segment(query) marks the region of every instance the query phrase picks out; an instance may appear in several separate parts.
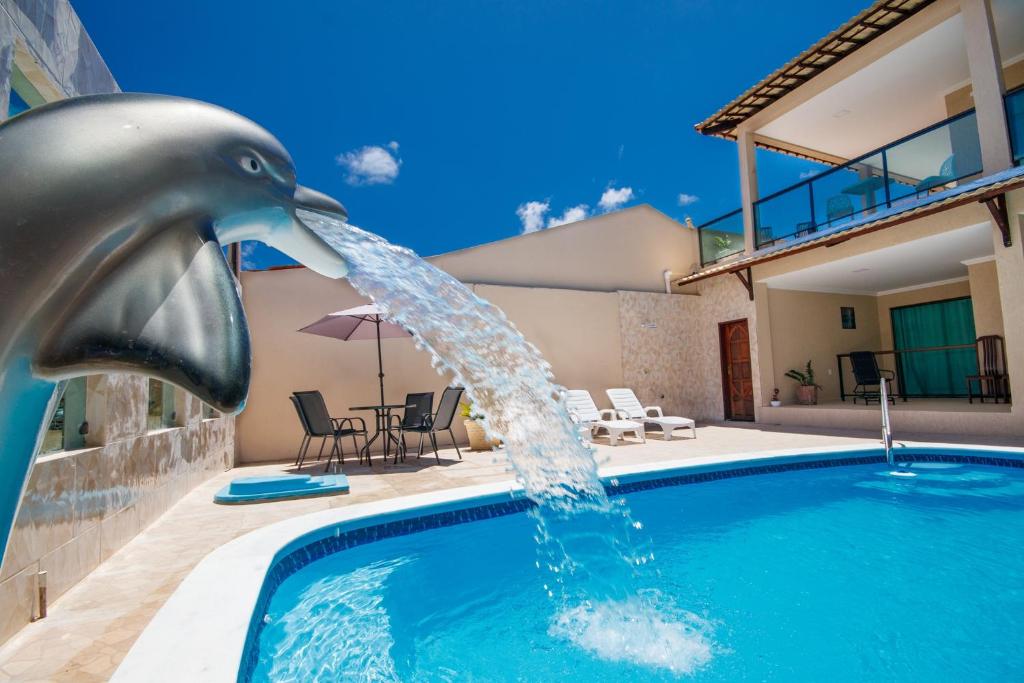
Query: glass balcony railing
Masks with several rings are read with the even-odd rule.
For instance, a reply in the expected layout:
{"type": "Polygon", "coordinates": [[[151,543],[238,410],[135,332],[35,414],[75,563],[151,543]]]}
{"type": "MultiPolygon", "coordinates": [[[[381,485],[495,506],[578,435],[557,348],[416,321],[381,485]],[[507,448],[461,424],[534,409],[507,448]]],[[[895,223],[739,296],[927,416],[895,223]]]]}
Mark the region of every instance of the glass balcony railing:
{"type": "Polygon", "coordinates": [[[702,266],[719,261],[733,255],[744,251],[744,229],[742,209],[737,209],[698,227],[700,255],[702,266]]]}
{"type": "Polygon", "coordinates": [[[1005,98],[1005,106],[1014,164],[1019,165],[1024,164],[1024,85],[1008,93],[1005,98]]]}
{"type": "MultiPolygon", "coordinates": [[[[754,243],[758,249],[849,223],[893,207],[910,206],[932,193],[951,187],[982,172],[981,152],[975,111],[969,110],[759,200],[754,204],[755,232],[754,243]]],[[[698,227],[702,267],[744,251],[742,210],[736,210],[698,227]]],[[[1024,163],[1024,87],[1006,95],[1006,108],[1016,164],[1024,163]]]]}
{"type": "Polygon", "coordinates": [[[975,112],[970,110],[815,176],[801,183],[761,199],[754,204],[755,224],[755,247],[762,248],[784,240],[798,238],[854,221],[895,206],[910,205],[932,193],[954,186],[959,182],[982,172],[981,152],[975,112]]]}

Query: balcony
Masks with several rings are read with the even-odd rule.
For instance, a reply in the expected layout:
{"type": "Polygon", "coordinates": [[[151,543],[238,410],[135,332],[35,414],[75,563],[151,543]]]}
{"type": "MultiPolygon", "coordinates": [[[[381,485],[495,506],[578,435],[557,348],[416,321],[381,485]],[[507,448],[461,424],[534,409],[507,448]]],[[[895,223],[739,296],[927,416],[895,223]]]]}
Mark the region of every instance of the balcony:
{"type": "Polygon", "coordinates": [[[742,253],[745,248],[743,214],[742,209],[738,209],[698,226],[699,245],[701,262],[702,267],[725,259],[733,255],[742,253]]]}
{"type": "MultiPolygon", "coordinates": [[[[929,195],[955,186],[966,179],[978,176],[982,170],[981,150],[975,113],[972,109],[933,125],[754,202],[755,248],[761,249],[836,228],[893,207],[911,206],[929,195]]],[[[699,226],[702,266],[717,262],[743,250],[742,227],[742,211],[737,211],[699,226]]],[[[1007,97],[1007,110],[1015,109],[1017,121],[1024,121],[1024,95],[1021,91],[1007,97]]],[[[1024,137],[1024,123],[1019,123],[1019,137],[1024,137]]]]}
{"type": "Polygon", "coordinates": [[[975,113],[969,110],[806,180],[754,203],[755,227],[755,248],[760,249],[784,241],[802,237],[867,217],[881,210],[903,205],[910,206],[928,195],[954,186],[961,181],[980,174],[982,170],[981,152],[975,113]]]}

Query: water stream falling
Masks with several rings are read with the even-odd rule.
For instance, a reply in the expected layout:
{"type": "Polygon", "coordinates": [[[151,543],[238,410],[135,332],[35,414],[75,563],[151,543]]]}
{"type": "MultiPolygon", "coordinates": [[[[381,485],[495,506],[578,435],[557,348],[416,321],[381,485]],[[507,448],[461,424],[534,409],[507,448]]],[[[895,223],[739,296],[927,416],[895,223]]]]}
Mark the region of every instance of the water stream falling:
{"type": "Polygon", "coordinates": [[[538,565],[545,572],[544,588],[556,605],[551,631],[598,656],[670,669],[677,673],[688,673],[711,658],[711,647],[701,620],[676,608],[658,591],[652,549],[621,498],[609,499],[599,479],[593,453],[581,440],[553,381],[550,366],[496,306],[484,301],[456,279],[417,257],[414,253],[360,229],[317,214],[299,210],[299,218],[350,263],[349,281],[386,311],[387,317],[411,330],[418,344],[430,353],[438,372],[449,372],[485,418],[484,429],[505,443],[508,459],[527,496],[537,504],[532,513],[537,523],[538,565]]]}

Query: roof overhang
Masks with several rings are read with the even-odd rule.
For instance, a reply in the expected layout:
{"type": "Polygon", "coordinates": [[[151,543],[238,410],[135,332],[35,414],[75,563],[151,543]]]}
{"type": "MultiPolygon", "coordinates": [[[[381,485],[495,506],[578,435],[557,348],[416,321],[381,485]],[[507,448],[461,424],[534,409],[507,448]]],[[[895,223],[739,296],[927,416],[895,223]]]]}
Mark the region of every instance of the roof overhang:
{"type": "Polygon", "coordinates": [[[935,2],[937,0],[878,0],[796,57],[749,89],[717,112],[695,126],[696,130],[702,134],[731,139],[736,139],[736,128],[749,118],[875,39],[935,2]]]}
{"type": "MultiPolygon", "coordinates": [[[[862,235],[867,234],[968,204],[999,199],[1007,192],[1024,187],[1024,167],[1016,167],[1007,171],[980,179],[959,188],[936,194],[935,199],[900,211],[892,211],[874,220],[869,217],[852,226],[841,226],[832,231],[791,243],[768,248],[741,258],[716,265],[673,281],[672,285],[677,288],[692,284],[718,275],[745,272],[754,266],[813,249],[832,246],[862,235]]],[[[1002,206],[1005,213],[1005,199],[1002,206]]]]}

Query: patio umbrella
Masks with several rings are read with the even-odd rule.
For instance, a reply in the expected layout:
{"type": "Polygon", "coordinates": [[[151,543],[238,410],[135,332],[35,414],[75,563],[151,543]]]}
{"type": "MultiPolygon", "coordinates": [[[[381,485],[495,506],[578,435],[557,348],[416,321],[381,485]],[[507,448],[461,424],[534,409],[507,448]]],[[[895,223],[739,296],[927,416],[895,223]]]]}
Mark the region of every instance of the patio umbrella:
{"type": "Polygon", "coordinates": [[[345,341],[376,339],[377,344],[380,391],[380,403],[384,405],[384,376],[382,364],[381,338],[412,337],[411,333],[404,328],[382,317],[382,312],[375,304],[367,304],[329,314],[298,331],[338,339],[345,341]]]}

